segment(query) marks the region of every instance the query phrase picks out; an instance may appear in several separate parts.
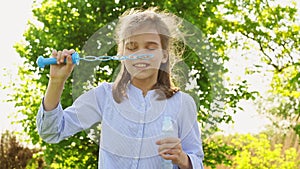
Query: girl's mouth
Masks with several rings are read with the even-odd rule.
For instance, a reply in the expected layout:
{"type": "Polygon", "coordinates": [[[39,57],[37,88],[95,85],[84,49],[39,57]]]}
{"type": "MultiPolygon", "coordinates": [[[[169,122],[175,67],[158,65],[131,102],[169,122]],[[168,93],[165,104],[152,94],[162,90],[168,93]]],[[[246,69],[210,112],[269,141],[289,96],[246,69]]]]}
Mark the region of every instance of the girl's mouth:
{"type": "Polygon", "coordinates": [[[135,67],[138,68],[146,68],[151,64],[143,63],[137,63],[132,65],[135,67]]]}

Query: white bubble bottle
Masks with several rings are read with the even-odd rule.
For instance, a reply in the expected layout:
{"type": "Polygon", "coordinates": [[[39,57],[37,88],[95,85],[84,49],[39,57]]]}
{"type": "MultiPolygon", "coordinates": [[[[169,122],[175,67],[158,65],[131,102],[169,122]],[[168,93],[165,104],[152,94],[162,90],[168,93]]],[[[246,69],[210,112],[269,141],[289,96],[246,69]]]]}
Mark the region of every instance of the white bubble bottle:
{"type": "MultiPolygon", "coordinates": [[[[165,116],[167,117],[164,117],[162,129],[162,134],[164,138],[169,137],[171,137],[174,132],[174,130],[172,122],[171,117],[165,116]]],[[[168,160],[162,159],[162,169],[173,169],[173,165],[171,160],[168,160]]]]}

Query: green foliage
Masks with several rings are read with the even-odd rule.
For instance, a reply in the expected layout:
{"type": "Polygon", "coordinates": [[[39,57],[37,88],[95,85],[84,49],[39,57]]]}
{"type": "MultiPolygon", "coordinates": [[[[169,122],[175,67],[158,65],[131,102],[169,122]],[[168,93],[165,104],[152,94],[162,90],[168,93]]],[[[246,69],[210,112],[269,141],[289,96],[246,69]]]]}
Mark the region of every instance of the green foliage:
{"type": "MultiPolygon", "coordinates": [[[[217,163],[217,161],[210,161],[215,163],[214,165],[210,165],[210,168],[229,169],[263,169],[272,168],[276,169],[279,168],[290,169],[299,168],[300,166],[299,139],[293,130],[288,131],[275,129],[271,126],[267,129],[258,134],[237,134],[225,136],[223,135],[215,135],[209,140],[212,144],[208,149],[212,149],[206,152],[215,151],[213,144],[226,145],[227,153],[221,158],[226,158],[228,159],[227,163],[217,163]]],[[[216,157],[212,159],[219,159],[216,157]]]]}
{"type": "Polygon", "coordinates": [[[300,160],[300,151],[299,141],[300,137],[299,137],[298,133],[296,133],[294,129],[290,128],[291,129],[287,128],[281,127],[283,128],[277,128],[272,125],[268,126],[267,126],[266,130],[265,130],[259,134],[263,134],[267,136],[268,140],[270,140],[272,146],[275,144],[280,144],[284,147],[281,149],[285,150],[291,148],[295,148],[295,149],[297,152],[297,158],[299,162],[300,160]]]}
{"type": "Polygon", "coordinates": [[[282,144],[276,144],[272,146],[266,135],[262,134],[255,137],[248,134],[246,135],[235,136],[231,141],[232,145],[237,147],[239,150],[237,154],[233,158],[233,167],[237,169],[275,169],[279,168],[284,169],[292,169],[300,167],[300,163],[297,159],[297,153],[295,148],[289,148],[282,151],[282,144]]]}
{"type": "MultiPolygon", "coordinates": [[[[218,58],[211,62],[205,63],[198,57],[199,51],[188,47],[184,54],[185,62],[190,70],[199,70],[190,77],[197,78],[200,94],[194,91],[190,93],[195,96],[199,111],[198,119],[205,128],[203,138],[207,137],[213,132],[218,131],[217,124],[222,122],[229,123],[233,120],[226,110],[230,107],[236,111],[238,102],[242,99],[254,99],[255,92],[248,92],[246,80],[236,84],[232,84],[231,88],[226,88],[221,81],[222,76],[227,70],[221,65],[230,57],[226,55],[226,50],[241,45],[245,48],[249,48],[246,43],[242,44],[237,41],[228,40],[229,35],[235,33],[240,34],[258,43],[267,63],[274,64],[266,54],[271,48],[270,42],[280,45],[284,42],[291,39],[296,41],[298,33],[294,28],[299,29],[296,25],[286,25],[289,31],[282,31],[282,19],[294,22],[295,9],[288,7],[272,7],[268,5],[268,1],[256,1],[252,0],[242,1],[231,0],[227,1],[186,1],[141,1],[131,0],[118,2],[90,0],[83,1],[69,0],[44,0],[41,5],[34,6],[33,12],[40,25],[28,22],[28,30],[24,33],[25,41],[15,45],[17,52],[26,59],[24,66],[19,68],[19,74],[22,82],[20,86],[14,86],[15,91],[12,95],[12,100],[19,109],[17,113],[23,114],[24,118],[20,121],[33,144],[39,144],[45,149],[44,156],[48,166],[55,168],[97,168],[98,145],[86,137],[86,132],[81,132],[57,144],[45,144],[38,136],[35,125],[35,117],[48,82],[48,68],[40,71],[35,63],[39,55],[49,56],[52,49],[61,50],[65,48],[73,48],[78,51],[83,48],[87,40],[101,27],[116,19],[126,10],[133,7],[146,8],[152,6],[157,6],[185,19],[201,31],[203,35],[188,37],[207,39],[203,45],[203,49],[213,46],[212,50],[202,55],[203,58],[218,58]],[[221,101],[225,104],[213,107],[217,95],[223,95],[221,101]],[[275,30],[275,36],[263,30],[275,30]],[[233,20],[229,16],[235,16],[241,20],[233,20]],[[249,17],[255,14],[255,19],[249,17]],[[281,39],[285,37],[289,39],[281,39]]],[[[226,154],[234,154],[234,150],[219,142],[211,142],[207,140],[204,144],[206,158],[205,165],[214,166],[219,163],[230,163],[226,158],[226,154]]],[[[72,77],[67,82],[61,99],[63,107],[71,105],[73,101],[72,96],[76,93],[72,89],[72,77]]],[[[112,81],[113,77],[105,71],[97,71],[94,85],[101,81],[112,81]]],[[[102,62],[99,67],[108,66],[111,70],[116,71],[117,64],[112,62],[102,62]]],[[[284,46],[286,50],[281,50],[279,58],[283,58],[289,50],[296,50],[284,46]]],[[[190,39],[192,42],[201,43],[190,39]]],[[[115,49],[109,51],[114,53],[115,49]]]]}
{"type": "Polygon", "coordinates": [[[205,155],[207,154],[211,154],[209,156],[205,156],[204,160],[204,163],[212,168],[217,168],[217,166],[221,165],[221,164],[225,166],[232,166],[232,161],[230,158],[230,157],[235,156],[238,152],[236,148],[236,147],[233,146],[226,143],[219,137],[213,137],[212,139],[206,140],[204,141],[208,143],[203,148],[204,153],[205,151],[205,155]],[[219,151],[219,153],[217,154],[213,152],[219,151]]]}
{"type": "MultiPolygon", "coordinates": [[[[236,16],[227,21],[225,29],[233,33],[238,33],[235,39],[231,43],[231,47],[240,47],[242,42],[242,47],[244,50],[255,49],[260,50],[261,60],[271,67],[270,70],[273,74],[271,86],[270,96],[262,101],[261,112],[271,115],[274,123],[278,123],[278,118],[282,120],[288,120],[292,124],[288,127],[295,128],[296,132],[298,128],[295,124],[299,123],[300,111],[299,112],[300,90],[299,85],[300,81],[299,76],[299,67],[300,59],[299,55],[300,43],[299,39],[300,37],[299,29],[300,31],[299,17],[297,14],[296,1],[285,4],[281,4],[275,1],[269,0],[262,0],[258,1],[254,0],[244,0],[242,1],[227,1],[224,5],[225,8],[230,8],[233,10],[226,10],[224,14],[228,14],[232,16],[236,16]],[[271,104],[272,108],[270,108],[263,105],[271,104]]],[[[253,72],[259,72],[267,66],[258,66],[253,72]]]]}
{"type": "Polygon", "coordinates": [[[295,64],[284,69],[280,72],[275,72],[272,80],[270,93],[271,94],[259,102],[260,112],[268,115],[269,119],[271,119],[274,125],[278,128],[282,128],[282,127],[294,129],[295,132],[300,136],[299,128],[300,106],[300,87],[299,85],[300,81],[297,77],[299,73],[299,65],[295,64]],[[267,104],[270,106],[261,106],[267,104]],[[286,126],[281,126],[284,124],[286,126]]]}

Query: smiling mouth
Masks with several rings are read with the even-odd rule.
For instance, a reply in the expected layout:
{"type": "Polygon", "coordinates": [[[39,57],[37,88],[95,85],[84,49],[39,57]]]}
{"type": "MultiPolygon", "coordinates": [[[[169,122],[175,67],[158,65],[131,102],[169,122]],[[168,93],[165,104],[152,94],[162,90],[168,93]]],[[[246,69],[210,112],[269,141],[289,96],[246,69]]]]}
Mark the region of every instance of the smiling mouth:
{"type": "Polygon", "coordinates": [[[151,64],[143,63],[137,63],[133,65],[134,67],[139,68],[145,68],[149,66],[151,64]]]}

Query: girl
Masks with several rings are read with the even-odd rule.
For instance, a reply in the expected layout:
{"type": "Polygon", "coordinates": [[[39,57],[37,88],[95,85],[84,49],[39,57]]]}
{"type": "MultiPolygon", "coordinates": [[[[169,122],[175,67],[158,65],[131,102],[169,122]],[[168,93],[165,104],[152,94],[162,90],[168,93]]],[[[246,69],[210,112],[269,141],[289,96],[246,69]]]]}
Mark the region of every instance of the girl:
{"type": "Polygon", "coordinates": [[[145,11],[133,10],[124,13],[120,19],[116,31],[116,39],[118,46],[118,55],[129,56],[141,54],[148,54],[154,57],[147,59],[121,60],[121,69],[114,83],[103,83],[80,96],[74,101],[73,105],[63,110],[60,103],[60,97],[66,80],[71,73],[74,67],[72,63],[71,54],[75,52],[74,50],[53,51],[51,56],[57,58],[57,65],[51,65],[49,83],[44,98],[37,116],[37,123],[39,135],[47,142],[56,143],[82,130],[86,129],[101,121],[101,135],[98,168],[105,169],[162,169],[162,163],[172,162],[173,168],[188,169],[202,169],[203,150],[197,120],[197,113],[195,104],[192,97],[173,86],[170,75],[170,60],[172,56],[171,36],[175,23],[170,14],[158,12],[154,7],[145,11]],[[162,135],[166,128],[170,135],[162,135]],[[62,64],[66,58],[66,64],[62,64]]]}

